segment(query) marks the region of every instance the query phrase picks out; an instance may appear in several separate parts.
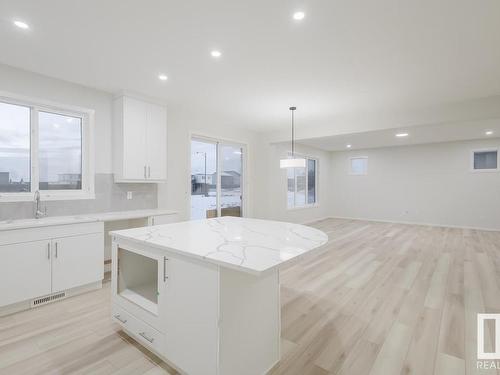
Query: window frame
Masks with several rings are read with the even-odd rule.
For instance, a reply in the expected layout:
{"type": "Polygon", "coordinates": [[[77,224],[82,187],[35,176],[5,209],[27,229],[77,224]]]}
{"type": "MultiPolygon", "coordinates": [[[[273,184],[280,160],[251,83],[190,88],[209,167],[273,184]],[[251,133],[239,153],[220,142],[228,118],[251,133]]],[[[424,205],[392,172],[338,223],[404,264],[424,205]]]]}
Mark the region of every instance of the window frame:
{"type": "Polygon", "coordinates": [[[349,175],[354,176],[367,176],[368,174],[368,156],[352,156],[350,157],[349,158],[349,162],[348,169],[349,175]],[[352,160],[354,160],[355,159],[362,159],[366,160],[366,166],[365,173],[354,173],[352,169],[352,160]]]}
{"type": "Polygon", "coordinates": [[[30,108],[30,192],[0,192],[0,202],[15,202],[32,201],[35,193],[38,189],[40,193],[40,199],[45,201],[58,200],[66,200],[95,199],[94,143],[93,145],[94,133],[94,125],[95,111],[90,109],[60,104],[48,101],[40,100],[8,93],[0,92],[0,102],[26,107],[30,108]],[[50,113],[81,118],[82,134],[82,189],[78,190],[40,190],[39,187],[39,168],[38,151],[39,145],[38,141],[39,137],[38,112],[48,112],[50,113]]]}
{"type": "Polygon", "coordinates": [[[492,147],[488,148],[476,149],[471,150],[470,157],[470,171],[473,173],[487,173],[496,172],[500,171],[500,155],[499,148],[497,147],[492,147]],[[475,169],[474,166],[474,161],[475,153],[483,153],[485,152],[496,152],[497,154],[497,168],[483,169],[475,169]]]}
{"type": "MultiPolygon", "coordinates": [[[[292,208],[288,205],[288,168],[286,171],[285,179],[286,195],[285,193],[286,200],[286,204],[287,210],[298,210],[319,207],[319,158],[313,156],[309,156],[302,154],[295,153],[294,158],[303,158],[306,160],[305,175],[306,179],[305,184],[306,190],[305,195],[305,199],[306,203],[302,205],[297,206],[295,196],[297,192],[297,180],[295,174],[295,167],[294,170],[294,200],[292,208]],[[308,193],[308,187],[309,177],[307,171],[307,160],[315,160],[315,203],[307,203],[308,193]]],[[[290,152],[287,157],[291,157],[290,152]]]]}

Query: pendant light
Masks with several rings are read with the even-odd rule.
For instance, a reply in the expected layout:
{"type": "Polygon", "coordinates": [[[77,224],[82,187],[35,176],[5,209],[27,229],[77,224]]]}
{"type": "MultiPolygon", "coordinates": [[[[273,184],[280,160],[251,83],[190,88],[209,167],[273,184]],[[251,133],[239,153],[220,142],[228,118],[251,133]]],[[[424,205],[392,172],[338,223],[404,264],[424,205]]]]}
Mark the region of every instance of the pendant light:
{"type": "Polygon", "coordinates": [[[296,109],[296,107],[290,107],[289,109],[291,112],[291,154],[288,158],[280,160],[280,168],[303,168],[306,166],[306,162],[304,158],[295,158],[295,154],[294,125],[294,112],[296,109]]]}

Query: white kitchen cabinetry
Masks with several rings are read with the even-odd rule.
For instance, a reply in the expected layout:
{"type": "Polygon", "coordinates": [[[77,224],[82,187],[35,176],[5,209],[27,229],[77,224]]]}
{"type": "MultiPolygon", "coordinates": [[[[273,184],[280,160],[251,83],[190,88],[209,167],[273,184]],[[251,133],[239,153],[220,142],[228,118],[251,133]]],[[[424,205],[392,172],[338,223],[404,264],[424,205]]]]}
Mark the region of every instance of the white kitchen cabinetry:
{"type": "Polygon", "coordinates": [[[97,280],[102,280],[103,276],[103,244],[104,242],[103,233],[94,233],[78,236],[74,236],[54,239],[51,244],[53,252],[52,267],[52,292],[57,292],[93,282],[97,280]]]}
{"type": "Polygon", "coordinates": [[[102,286],[104,264],[104,238],[103,223],[95,222],[81,224],[61,225],[4,231],[0,231],[0,286],[0,316],[17,311],[29,308],[34,300],[43,297],[49,297],[47,301],[51,300],[51,296],[57,293],[58,297],[72,295],[85,291],[98,288],[102,286]]]}
{"type": "Polygon", "coordinates": [[[51,293],[51,264],[50,241],[45,240],[6,245],[0,246],[0,254],[2,258],[0,265],[0,282],[1,288],[0,297],[0,305],[4,306],[19,302],[38,296],[42,296],[51,293]]]}
{"type": "Polygon", "coordinates": [[[114,156],[113,158],[115,182],[140,182],[157,183],[166,181],[166,174],[167,116],[165,107],[127,96],[122,96],[115,99],[114,104],[113,143],[114,156]]]}

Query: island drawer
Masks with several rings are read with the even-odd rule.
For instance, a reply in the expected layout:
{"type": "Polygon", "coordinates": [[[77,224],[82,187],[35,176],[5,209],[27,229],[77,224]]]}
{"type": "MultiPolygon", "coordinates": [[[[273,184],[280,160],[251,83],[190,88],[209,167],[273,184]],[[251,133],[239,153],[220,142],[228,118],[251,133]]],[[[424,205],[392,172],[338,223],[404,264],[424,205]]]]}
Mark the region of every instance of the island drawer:
{"type": "Polygon", "coordinates": [[[115,304],[113,304],[112,315],[113,320],[120,325],[139,342],[157,353],[161,354],[164,350],[165,336],[160,332],[134,316],[115,304]]]}

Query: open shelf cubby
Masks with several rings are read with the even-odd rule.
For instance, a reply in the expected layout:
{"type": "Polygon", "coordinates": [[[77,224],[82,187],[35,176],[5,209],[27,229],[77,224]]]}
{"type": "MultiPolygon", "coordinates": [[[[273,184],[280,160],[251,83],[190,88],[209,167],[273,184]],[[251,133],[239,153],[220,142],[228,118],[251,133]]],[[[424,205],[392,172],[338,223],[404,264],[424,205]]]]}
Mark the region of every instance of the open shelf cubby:
{"type": "Polygon", "coordinates": [[[156,259],[152,258],[128,251],[126,249],[118,248],[118,265],[119,269],[118,276],[118,294],[122,297],[152,313],[158,316],[158,263],[156,259]]]}

